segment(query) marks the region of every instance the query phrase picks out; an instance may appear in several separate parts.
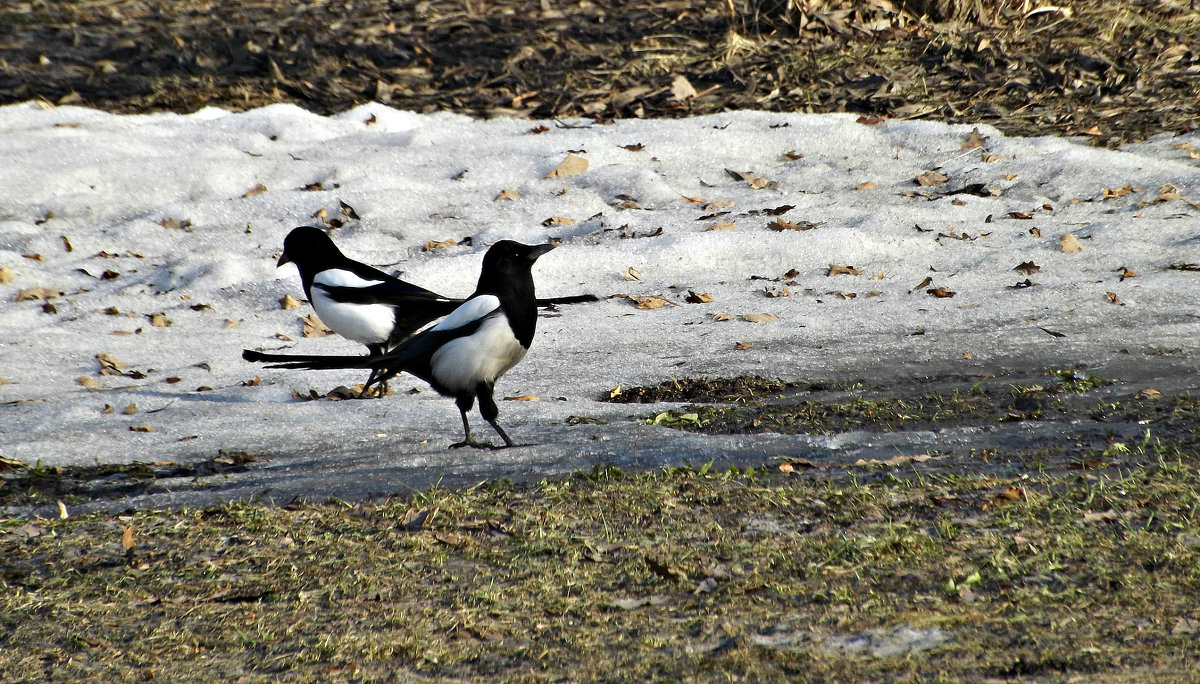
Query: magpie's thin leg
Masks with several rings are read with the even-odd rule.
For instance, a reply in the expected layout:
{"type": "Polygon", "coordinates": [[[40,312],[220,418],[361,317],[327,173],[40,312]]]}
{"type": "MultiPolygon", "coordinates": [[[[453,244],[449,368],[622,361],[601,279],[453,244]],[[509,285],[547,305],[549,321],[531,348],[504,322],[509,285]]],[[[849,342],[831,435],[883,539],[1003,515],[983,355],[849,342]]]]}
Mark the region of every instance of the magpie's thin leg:
{"type": "Polygon", "coordinates": [[[481,385],[477,390],[481,414],[484,418],[503,439],[505,447],[513,447],[514,443],[500,426],[497,422],[498,412],[498,408],[494,400],[493,387],[489,384],[487,385],[481,385]]]}
{"type": "Polygon", "coordinates": [[[461,396],[456,399],[456,404],[459,408],[464,430],[464,439],[459,442],[451,444],[449,448],[453,449],[468,446],[475,448],[493,448],[490,444],[478,442],[474,441],[471,437],[471,431],[468,418],[467,413],[474,404],[474,395],[468,395],[464,397],[461,396]]]}

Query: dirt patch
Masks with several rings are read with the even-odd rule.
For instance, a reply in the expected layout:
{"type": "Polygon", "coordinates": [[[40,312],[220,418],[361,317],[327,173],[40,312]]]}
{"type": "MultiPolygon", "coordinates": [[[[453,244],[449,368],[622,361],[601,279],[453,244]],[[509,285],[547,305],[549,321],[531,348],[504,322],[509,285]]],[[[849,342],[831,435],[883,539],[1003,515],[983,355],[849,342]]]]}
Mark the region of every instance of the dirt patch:
{"type": "MultiPolygon", "coordinates": [[[[852,112],[898,118],[929,117],[952,122],[991,123],[1010,134],[1085,134],[1101,145],[1193,129],[1200,113],[1199,13],[1179,3],[1106,2],[1087,0],[1034,11],[1020,3],[974,3],[989,11],[959,14],[968,21],[937,23],[880,4],[867,10],[847,2],[803,3],[810,11],[794,10],[799,3],[658,2],[629,4],[610,0],[532,3],[509,0],[481,3],[436,0],[414,3],[373,0],[316,3],[84,0],[70,3],[16,2],[0,7],[0,24],[18,28],[0,37],[0,104],[36,99],[58,104],[81,104],[119,112],[188,111],[210,105],[238,110],[286,101],[326,115],[372,100],[415,111],[453,110],[482,116],[565,117],[673,117],[749,108],[783,112],[852,112]]],[[[905,6],[936,11],[938,3],[911,2],[905,6]]]]}

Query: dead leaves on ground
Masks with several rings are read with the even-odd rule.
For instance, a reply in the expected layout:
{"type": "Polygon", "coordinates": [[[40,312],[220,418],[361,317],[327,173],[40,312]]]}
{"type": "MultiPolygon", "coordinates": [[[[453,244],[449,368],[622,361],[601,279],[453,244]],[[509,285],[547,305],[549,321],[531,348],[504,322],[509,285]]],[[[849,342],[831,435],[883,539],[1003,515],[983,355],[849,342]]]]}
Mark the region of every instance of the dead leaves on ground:
{"type": "Polygon", "coordinates": [[[565,159],[543,177],[546,179],[555,179],[569,177],[579,175],[587,171],[589,163],[585,158],[577,156],[573,153],[568,153],[565,159]]]}

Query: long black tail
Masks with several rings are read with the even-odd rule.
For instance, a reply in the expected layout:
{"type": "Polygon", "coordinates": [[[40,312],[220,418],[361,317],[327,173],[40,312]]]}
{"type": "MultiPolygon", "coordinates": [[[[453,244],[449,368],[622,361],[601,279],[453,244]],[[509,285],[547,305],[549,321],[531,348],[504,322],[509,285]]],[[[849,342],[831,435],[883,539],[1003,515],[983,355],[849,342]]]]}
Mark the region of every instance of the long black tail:
{"type": "Polygon", "coordinates": [[[290,355],[265,353],[252,350],[243,350],[242,358],[246,361],[268,363],[268,368],[327,370],[336,369],[371,368],[378,362],[379,357],[361,356],[290,355]]]}
{"type": "Polygon", "coordinates": [[[597,296],[590,294],[567,296],[537,299],[537,305],[540,307],[555,305],[560,305],[584,303],[595,302],[599,300],[597,296]]]}

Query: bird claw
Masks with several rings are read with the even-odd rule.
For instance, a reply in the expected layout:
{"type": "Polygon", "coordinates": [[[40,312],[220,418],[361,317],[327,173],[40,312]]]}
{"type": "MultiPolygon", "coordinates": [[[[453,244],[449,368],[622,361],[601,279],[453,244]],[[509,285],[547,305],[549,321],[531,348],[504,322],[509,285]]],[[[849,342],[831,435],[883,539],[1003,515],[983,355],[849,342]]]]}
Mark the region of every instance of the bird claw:
{"type": "Polygon", "coordinates": [[[449,446],[450,449],[455,449],[464,447],[468,447],[479,449],[485,449],[496,450],[506,448],[507,445],[503,446],[497,446],[490,444],[492,443],[479,442],[472,440],[465,440],[460,442],[454,443],[449,446]]]}

